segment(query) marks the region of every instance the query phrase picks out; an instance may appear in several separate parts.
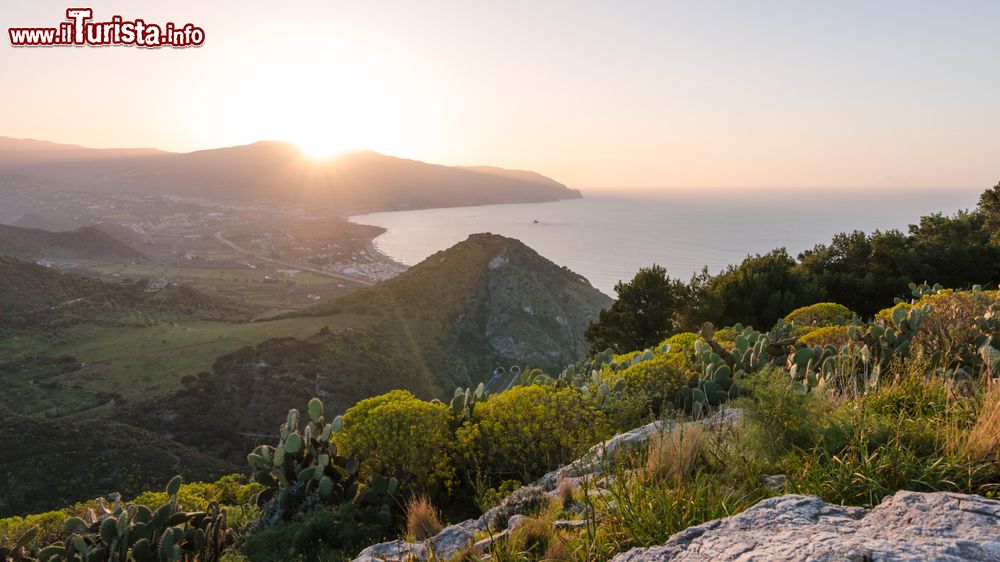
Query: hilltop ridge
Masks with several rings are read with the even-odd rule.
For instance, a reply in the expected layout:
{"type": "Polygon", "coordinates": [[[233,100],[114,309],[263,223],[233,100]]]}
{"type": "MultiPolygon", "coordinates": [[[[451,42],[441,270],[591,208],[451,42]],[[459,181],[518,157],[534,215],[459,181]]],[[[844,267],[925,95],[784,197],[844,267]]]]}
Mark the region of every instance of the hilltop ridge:
{"type": "Polygon", "coordinates": [[[0,137],[0,180],[4,177],[39,183],[47,188],[108,191],[139,194],[167,194],[236,203],[280,202],[330,206],[353,212],[554,201],[581,197],[580,192],[539,174],[491,167],[451,167],[384,155],[373,151],[356,151],[325,159],[310,158],[292,144],[278,141],[262,141],[246,145],[178,153],[142,149],[130,150],[103,150],[0,137]]]}
{"type": "MultiPolygon", "coordinates": [[[[275,338],[218,358],[211,372],[200,375],[198,384],[164,401],[139,405],[122,413],[122,420],[158,431],[167,431],[180,441],[195,446],[207,442],[202,437],[203,427],[249,433],[269,430],[275,416],[318,393],[335,412],[374,394],[405,388],[424,397],[445,397],[457,386],[473,386],[487,379],[498,366],[523,365],[554,371],[586,355],[588,348],[582,334],[587,324],[612,301],[578,275],[549,261],[517,240],[491,234],[477,234],[450,248],[435,254],[395,278],[291,315],[354,319],[352,329],[322,330],[310,338],[275,338]]],[[[232,442],[213,452],[224,457],[238,446],[232,442]]]]}

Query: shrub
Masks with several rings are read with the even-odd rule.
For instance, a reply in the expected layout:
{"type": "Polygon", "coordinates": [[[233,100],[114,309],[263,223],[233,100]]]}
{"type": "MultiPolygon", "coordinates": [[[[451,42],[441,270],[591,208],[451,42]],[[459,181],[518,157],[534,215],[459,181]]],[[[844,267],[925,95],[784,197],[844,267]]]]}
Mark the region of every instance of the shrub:
{"type": "Polygon", "coordinates": [[[703,441],[705,437],[703,428],[699,425],[679,425],[666,432],[654,435],[650,441],[646,467],[646,476],[652,480],[663,479],[678,483],[693,475],[702,454],[703,441]]]}
{"type": "MultiPolygon", "coordinates": [[[[716,331],[712,336],[713,340],[724,348],[731,349],[735,346],[735,340],[738,335],[734,327],[726,327],[716,331]]],[[[692,343],[692,350],[693,348],[693,341],[692,343]]]]}
{"type": "MultiPolygon", "coordinates": [[[[214,483],[195,482],[182,484],[176,498],[179,508],[184,511],[206,511],[211,502],[217,502],[227,509],[227,522],[231,528],[241,528],[254,517],[253,498],[264,486],[254,482],[248,483],[246,475],[234,474],[223,477],[214,483]]],[[[0,545],[10,544],[30,528],[38,527],[41,542],[51,542],[60,539],[65,521],[71,517],[88,517],[91,511],[100,512],[100,504],[97,499],[85,501],[56,511],[0,519],[0,545]]],[[[146,491],[127,503],[155,509],[167,502],[170,496],[165,492],[146,491]]]]}
{"type": "Polygon", "coordinates": [[[850,341],[849,331],[850,327],[846,325],[839,326],[827,326],[821,327],[808,331],[798,339],[799,343],[810,346],[824,346],[831,345],[840,349],[850,341]]]}
{"type": "Polygon", "coordinates": [[[407,391],[393,391],[386,394],[361,401],[344,413],[342,430],[333,435],[341,454],[357,455],[364,459],[364,472],[368,474],[377,473],[399,479],[403,484],[434,492],[443,489],[450,489],[455,479],[452,445],[453,441],[448,410],[444,405],[419,400],[407,391]]]}
{"type": "Polygon", "coordinates": [[[905,376],[889,384],[883,384],[876,390],[855,403],[858,407],[871,412],[876,412],[883,416],[895,418],[928,419],[944,425],[951,417],[956,424],[966,425],[972,421],[975,413],[969,401],[956,393],[953,383],[936,377],[905,376]]]}
{"type": "Polygon", "coordinates": [[[528,484],[517,489],[504,498],[495,508],[489,510],[483,515],[488,528],[495,530],[508,528],[509,520],[515,515],[533,516],[537,514],[550,504],[549,497],[541,487],[528,484]]]}
{"type": "Polygon", "coordinates": [[[406,504],[407,528],[407,533],[410,538],[416,541],[422,541],[432,537],[442,530],[442,526],[439,515],[427,495],[412,497],[406,504]]]}
{"type": "Polygon", "coordinates": [[[662,342],[661,345],[668,344],[671,346],[671,352],[688,353],[693,351],[695,341],[699,340],[700,336],[696,333],[692,332],[682,332],[673,335],[662,342]]]}
{"type": "Polygon", "coordinates": [[[910,348],[910,362],[912,372],[933,373],[941,368],[953,368],[959,365],[976,364],[978,351],[975,340],[983,333],[976,320],[990,312],[992,306],[1000,302],[997,291],[957,291],[945,290],[934,294],[923,297],[914,305],[900,304],[904,307],[930,305],[930,311],[913,337],[910,348]]]}
{"type": "Polygon", "coordinates": [[[43,542],[52,542],[58,539],[63,529],[63,525],[68,518],[73,515],[69,512],[78,513],[85,513],[87,509],[96,508],[96,505],[83,508],[83,504],[78,504],[69,510],[63,510],[27,515],[23,517],[16,516],[0,519],[0,545],[11,545],[30,529],[37,527],[43,542]]]}
{"type": "Polygon", "coordinates": [[[608,424],[604,415],[590,398],[571,388],[537,385],[531,385],[492,395],[475,408],[472,419],[466,422],[457,432],[457,438],[464,454],[473,469],[494,482],[512,478],[527,482],[539,478],[547,472],[574,460],[580,456],[590,447],[608,436],[608,424]]]}
{"type": "MultiPolygon", "coordinates": [[[[235,474],[225,476],[213,483],[194,482],[182,485],[177,495],[178,504],[181,509],[189,511],[204,511],[211,502],[215,501],[225,506],[240,506],[253,504],[254,496],[264,487],[256,482],[248,483],[248,479],[245,475],[235,474]]],[[[134,498],[131,503],[148,507],[154,509],[163,504],[168,498],[166,492],[146,491],[134,498]]]]}
{"type": "Polygon", "coordinates": [[[639,393],[648,396],[655,414],[670,406],[678,406],[681,388],[685,385],[690,385],[694,384],[693,375],[689,368],[689,360],[683,354],[677,353],[657,354],[653,359],[635,364],[622,371],[621,375],[626,382],[629,393],[639,393]]]}
{"type": "Polygon", "coordinates": [[[970,399],[953,388],[954,384],[936,377],[910,375],[899,377],[875,391],[855,399],[843,401],[833,412],[814,418],[822,446],[790,448],[781,462],[783,472],[789,476],[789,491],[817,494],[828,502],[872,506],[899,490],[930,491],[941,490],[980,494],[996,477],[996,462],[988,458],[975,458],[966,454],[967,448],[956,444],[965,435],[975,416],[970,399]]]}
{"type": "Polygon", "coordinates": [[[744,383],[751,393],[751,398],[742,401],[746,417],[759,433],[757,447],[766,454],[777,455],[794,448],[811,450],[823,440],[823,428],[817,422],[828,418],[833,408],[824,398],[814,393],[803,394],[793,389],[786,372],[777,368],[770,368],[746,379],[744,383]]]}
{"type": "Polygon", "coordinates": [[[826,501],[839,504],[873,506],[899,490],[979,493],[983,478],[988,479],[987,465],[967,462],[961,455],[949,454],[941,444],[940,428],[926,420],[885,417],[851,403],[852,417],[843,427],[847,438],[842,447],[792,450],[783,460],[783,472],[788,475],[788,491],[818,495],[826,501]]]}
{"type": "Polygon", "coordinates": [[[784,320],[795,324],[796,328],[803,329],[841,325],[849,323],[857,316],[854,312],[842,305],[830,302],[823,302],[799,308],[786,315],[784,320]]]}
{"type": "Polygon", "coordinates": [[[494,488],[484,481],[475,483],[474,488],[476,489],[474,503],[482,511],[486,511],[497,506],[517,490],[522,487],[522,483],[517,480],[505,480],[494,488]]]}
{"type": "Polygon", "coordinates": [[[386,527],[358,518],[353,504],[343,504],[334,508],[320,508],[307,512],[298,520],[260,529],[246,537],[241,550],[251,562],[284,562],[289,560],[338,561],[350,559],[353,553],[384,538],[386,534],[386,527]]]}

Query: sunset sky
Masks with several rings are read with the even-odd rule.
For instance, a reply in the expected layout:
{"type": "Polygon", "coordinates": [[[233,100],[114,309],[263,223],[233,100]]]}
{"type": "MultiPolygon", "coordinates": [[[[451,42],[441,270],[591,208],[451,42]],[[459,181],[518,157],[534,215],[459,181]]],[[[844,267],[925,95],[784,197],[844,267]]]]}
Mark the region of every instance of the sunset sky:
{"type": "Polygon", "coordinates": [[[318,155],[358,147],[443,164],[486,164],[535,170],[575,187],[645,187],[990,186],[1000,179],[1000,4],[996,1],[615,1],[258,1],[250,0],[96,1],[5,0],[0,13],[4,36],[0,50],[0,136],[26,137],[104,147],[148,146],[183,152],[272,139],[289,140],[318,155]],[[146,50],[137,48],[14,48],[7,42],[7,26],[56,26],[68,7],[93,7],[98,21],[116,14],[153,22],[191,22],[205,29],[203,48],[146,50]]]}

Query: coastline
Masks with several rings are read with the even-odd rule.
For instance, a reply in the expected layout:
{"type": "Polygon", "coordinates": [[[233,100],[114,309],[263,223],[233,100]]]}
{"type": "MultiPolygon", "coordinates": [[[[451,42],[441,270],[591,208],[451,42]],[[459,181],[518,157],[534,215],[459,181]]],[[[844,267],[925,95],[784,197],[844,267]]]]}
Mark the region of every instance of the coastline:
{"type": "MultiPolygon", "coordinates": [[[[394,258],[379,247],[376,241],[381,236],[387,233],[388,229],[383,228],[383,232],[368,240],[366,247],[369,256],[391,265],[407,269],[411,267],[403,262],[394,258]]],[[[362,223],[354,223],[358,225],[362,223]]]]}
{"type": "Polygon", "coordinates": [[[477,205],[452,205],[436,207],[426,207],[411,209],[392,209],[369,211],[358,214],[340,214],[344,219],[351,223],[378,228],[380,232],[368,240],[366,247],[369,255],[382,262],[392,266],[408,269],[413,266],[393,256],[379,246],[378,239],[390,233],[390,228],[364,221],[364,217],[386,213],[396,213],[430,211],[441,211],[451,209],[465,209],[490,208],[504,206],[541,205],[569,201],[577,201],[586,199],[581,190],[562,186],[571,191],[571,196],[550,200],[523,202],[510,202],[488,203],[477,205]]]}
{"type": "Polygon", "coordinates": [[[551,261],[584,276],[598,290],[611,295],[617,282],[631,279],[639,269],[655,263],[667,268],[673,278],[686,279],[707,267],[714,273],[739,263],[749,255],[764,254],[782,246],[792,255],[827,243],[840,232],[904,229],[918,217],[937,211],[949,213],[975,204],[978,191],[931,190],[918,199],[900,199],[898,190],[887,189],[839,193],[787,192],[779,201],[762,200],[753,191],[725,191],[726,197],[705,197],[704,193],[673,193],[628,197],[593,194],[585,198],[526,204],[510,203],[462,207],[374,212],[348,216],[349,222],[375,226],[385,230],[370,241],[379,258],[398,264],[417,263],[475,233],[490,232],[517,239],[551,261]]]}

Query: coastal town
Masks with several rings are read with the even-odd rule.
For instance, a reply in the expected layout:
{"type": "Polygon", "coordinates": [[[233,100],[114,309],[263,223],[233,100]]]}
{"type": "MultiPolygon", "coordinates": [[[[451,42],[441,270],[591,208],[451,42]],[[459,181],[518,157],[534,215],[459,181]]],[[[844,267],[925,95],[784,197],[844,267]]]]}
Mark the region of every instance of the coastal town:
{"type": "Polygon", "coordinates": [[[379,251],[373,241],[384,230],[378,227],[353,223],[334,209],[304,209],[289,205],[230,204],[164,195],[137,195],[86,191],[41,189],[7,180],[3,188],[10,197],[0,224],[58,232],[93,226],[140,252],[145,258],[113,263],[97,260],[46,259],[45,265],[106,277],[148,279],[152,288],[180,282],[225,295],[248,298],[267,305],[295,309],[393,277],[408,268],[379,251]]]}

